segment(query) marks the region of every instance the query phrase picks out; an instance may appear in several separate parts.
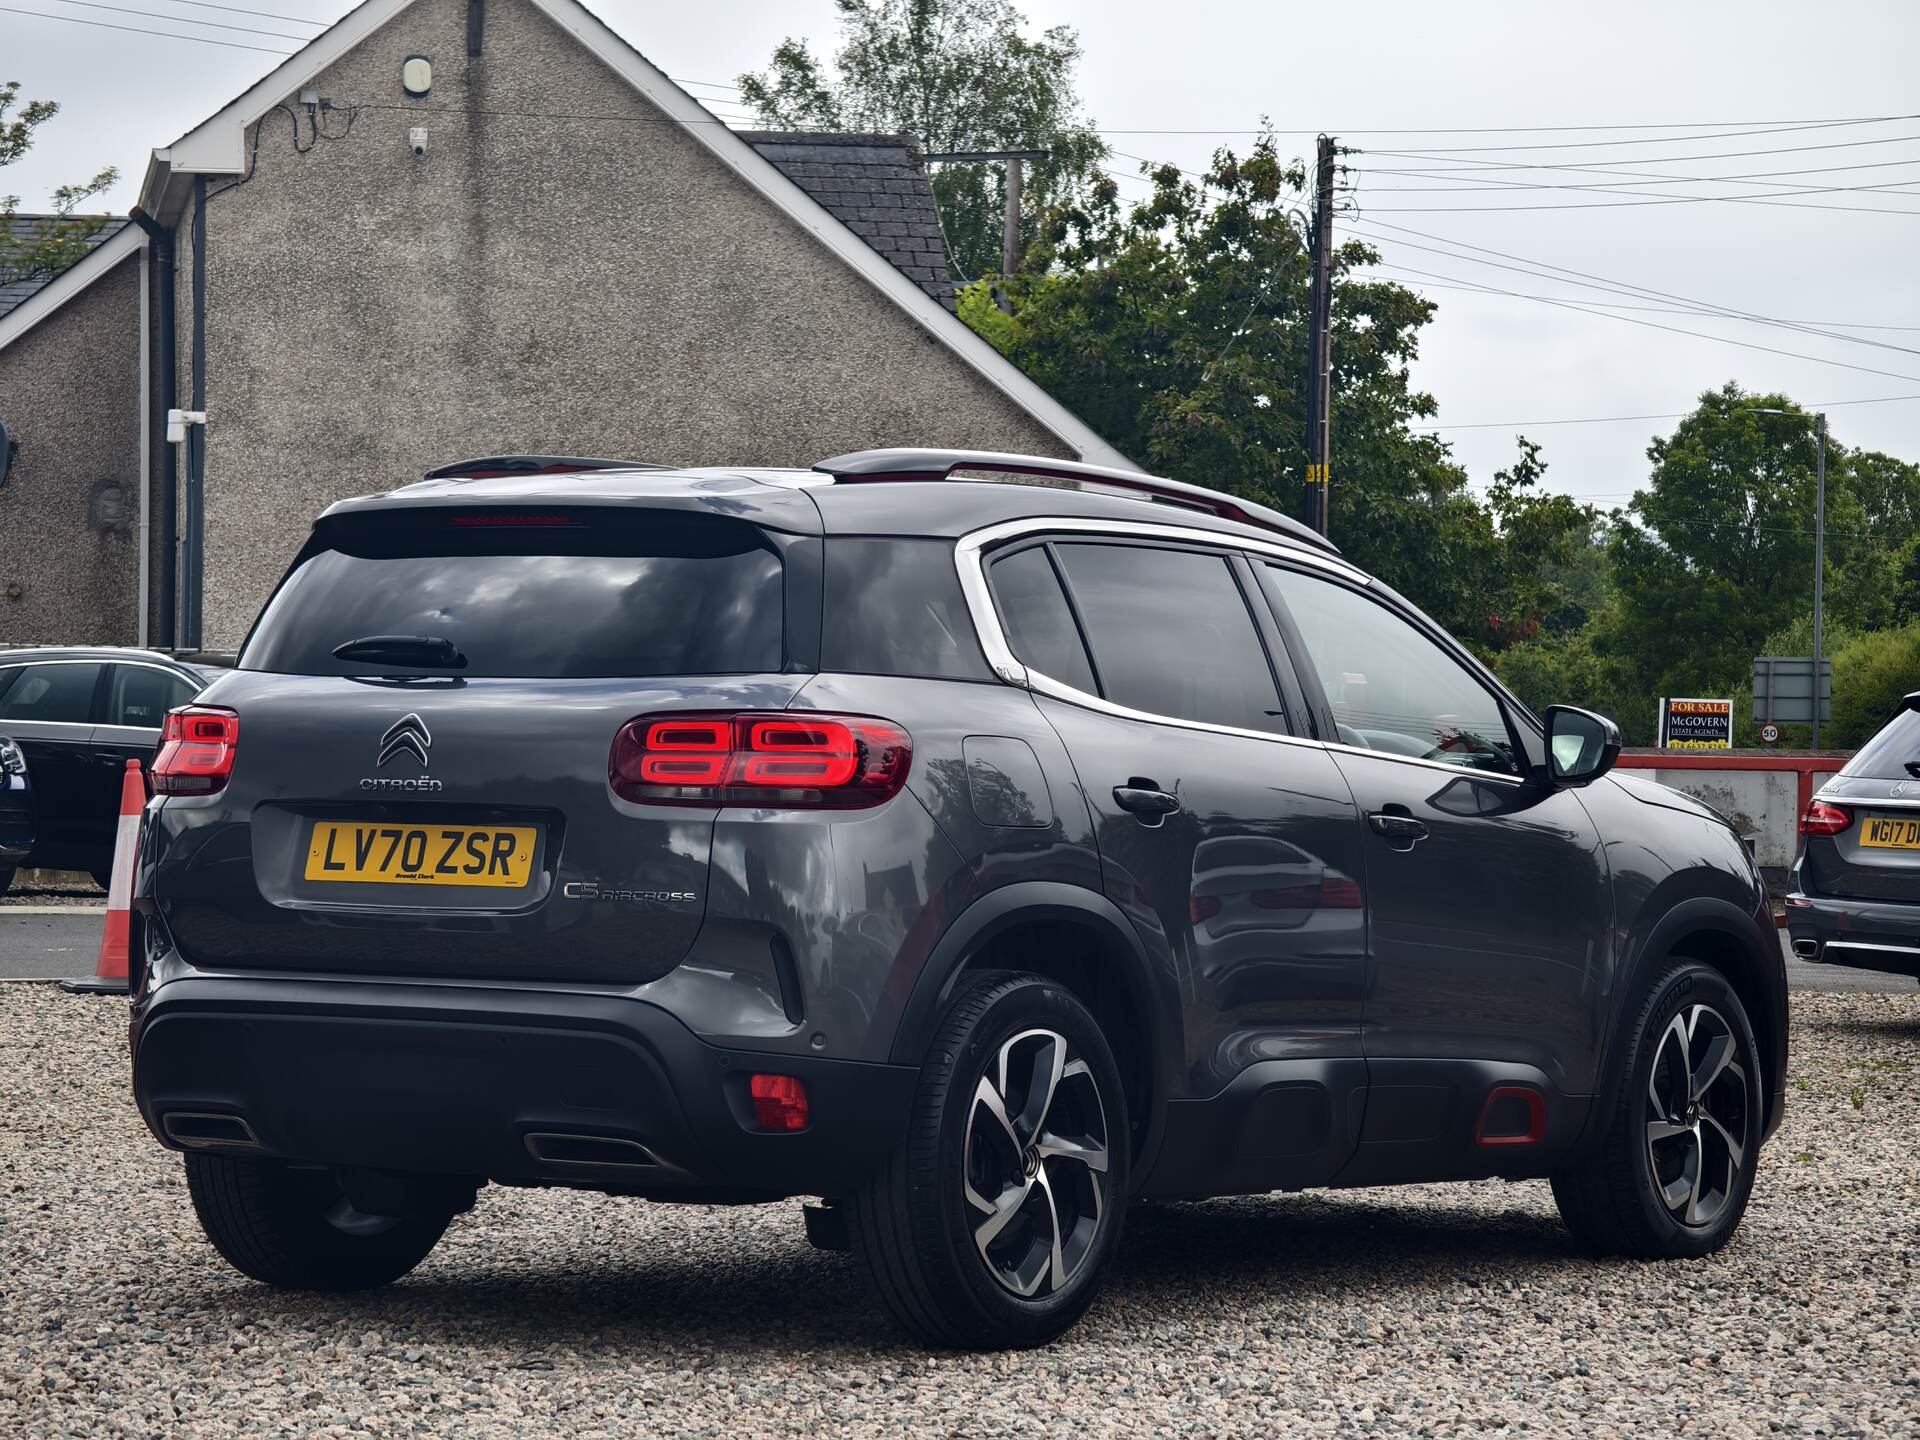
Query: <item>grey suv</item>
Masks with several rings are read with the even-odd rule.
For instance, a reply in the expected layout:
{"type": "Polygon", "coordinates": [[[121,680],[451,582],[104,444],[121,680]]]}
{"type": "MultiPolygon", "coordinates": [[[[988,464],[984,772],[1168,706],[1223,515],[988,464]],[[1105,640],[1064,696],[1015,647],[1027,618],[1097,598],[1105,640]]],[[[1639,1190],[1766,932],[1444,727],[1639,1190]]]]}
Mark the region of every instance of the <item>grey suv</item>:
{"type": "Polygon", "coordinates": [[[486,1182],[727,1203],[805,1196],[815,1243],[850,1246],[889,1310],[930,1343],[1031,1345],[1068,1327],[1095,1297],[1130,1200],[1481,1178],[1548,1178],[1573,1233],[1598,1252],[1695,1257],[1724,1245],[1746,1207],[1761,1142],[1780,1122],[1787,1025],[1783,968],[1761,881],[1740,841],[1713,812],[1666,788],[1609,773],[1619,736],[1603,718],[1556,706],[1537,719],[1432,622],[1303,527],[1243,499],[1131,473],[1021,456],[893,449],[836,457],[807,470],[676,469],[496,456],[325,513],[226,674],[171,720],[142,834],[133,979],[134,1090],[154,1135],[185,1154],[193,1202],[212,1243],[246,1275],[288,1287],[373,1287],[408,1272],[486,1182]]]}

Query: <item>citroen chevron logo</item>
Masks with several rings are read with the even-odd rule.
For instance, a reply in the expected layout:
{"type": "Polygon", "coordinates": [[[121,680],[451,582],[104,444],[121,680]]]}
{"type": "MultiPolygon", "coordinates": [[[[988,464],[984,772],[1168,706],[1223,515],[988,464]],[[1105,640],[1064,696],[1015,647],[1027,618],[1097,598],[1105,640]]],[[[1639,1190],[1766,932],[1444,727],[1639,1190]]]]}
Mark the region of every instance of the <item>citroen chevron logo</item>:
{"type": "Polygon", "coordinates": [[[431,735],[426,725],[417,714],[411,713],[404,716],[386,731],[382,738],[376,768],[380,768],[399,756],[412,754],[424,770],[429,764],[429,749],[432,743],[431,735]]]}

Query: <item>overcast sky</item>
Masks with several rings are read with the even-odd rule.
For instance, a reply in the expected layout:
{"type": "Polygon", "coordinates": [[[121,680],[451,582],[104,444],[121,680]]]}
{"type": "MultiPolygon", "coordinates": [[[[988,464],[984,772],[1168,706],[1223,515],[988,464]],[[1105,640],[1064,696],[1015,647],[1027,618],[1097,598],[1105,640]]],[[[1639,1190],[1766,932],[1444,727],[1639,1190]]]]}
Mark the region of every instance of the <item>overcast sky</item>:
{"type": "MultiPolygon", "coordinates": [[[[1444,432],[1479,484],[1513,455],[1514,421],[1545,446],[1550,485],[1609,506],[1646,479],[1645,444],[1668,420],[1548,426],[1550,420],[1685,411],[1701,391],[1733,379],[1807,404],[1920,393],[1920,5],[1911,0],[1535,3],[1436,5],[1430,0],[1376,0],[1362,8],[1220,0],[1025,0],[1033,25],[1070,24],[1082,35],[1082,96],[1114,148],[1199,169],[1216,144],[1240,144],[1265,115],[1301,155],[1322,129],[1364,152],[1349,159],[1360,221],[1341,221],[1341,232],[1375,239],[1400,278],[1440,302],[1415,374],[1441,408],[1444,432]],[[1608,176],[1576,170],[1481,168],[1462,181],[1379,172],[1528,164],[1595,167],[1683,178],[1640,195],[1775,196],[1774,203],[1617,204],[1621,193],[1517,187],[1609,184],[1608,176]],[[1611,313],[1815,358],[1792,358],[1524,299],[1438,286],[1477,285],[1574,302],[1658,307],[1611,313]],[[1700,304],[1838,330],[1855,341],[1669,310],[1700,304]],[[1481,262],[1574,270],[1610,283],[1679,298],[1608,293],[1481,262]],[[1560,126],[1645,126],[1639,130],[1544,131],[1560,126]],[[1462,133],[1474,127],[1527,127],[1532,133],[1462,133]],[[1763,178],[1709,186],[1706,177],[1759,174],[1763,178]],[[1823,186],[1894,188],[1793,194],[1823,186]],[[1488,211],[1492,206],[1595,207],[1488,211]]],[[[27,159],[0,175],[30,210],[56,185],[116,164],[124,177],[107,201],[121,213],[134,201],[147,152],[196,124],[277,63],[273,56],[0,12],[0,75],[64,106],[27,159]]],[[[697,6],[590,0],[591,7],[675,78],[724,83],[761,64],[783,35],[803,35],[830,52],[836,36],[831,0],[705,0],[697,6]]],[[[8,0],[9,7],[291,49],[285,41],[185,23],[188,17],[304,35],[316,28],[164,0],[115,0],[166,22],[53,0],[8,0]]],[[[1920,399],[1833,407],[1832,430],[1842,441],[1920,460],[1920,399]]],[[[241,9],[330,21],[350,8],[337,0],[222,0],[241,9]]]]}

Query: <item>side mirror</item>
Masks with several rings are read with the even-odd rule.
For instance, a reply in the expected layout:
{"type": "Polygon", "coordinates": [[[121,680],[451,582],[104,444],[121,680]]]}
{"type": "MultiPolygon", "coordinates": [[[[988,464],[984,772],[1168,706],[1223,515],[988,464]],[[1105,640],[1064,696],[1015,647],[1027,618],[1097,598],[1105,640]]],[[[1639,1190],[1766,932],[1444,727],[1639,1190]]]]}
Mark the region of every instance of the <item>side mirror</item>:
{"type": "Polygon", "coordinates": [[[1576,787],[1588,785],[1612,768],[1620,752],[1622,742],[1618,727],[1606,717],[1576,707],[1553,705],[1545,710],[1548,779],[1557,787],[1576,787]]]}

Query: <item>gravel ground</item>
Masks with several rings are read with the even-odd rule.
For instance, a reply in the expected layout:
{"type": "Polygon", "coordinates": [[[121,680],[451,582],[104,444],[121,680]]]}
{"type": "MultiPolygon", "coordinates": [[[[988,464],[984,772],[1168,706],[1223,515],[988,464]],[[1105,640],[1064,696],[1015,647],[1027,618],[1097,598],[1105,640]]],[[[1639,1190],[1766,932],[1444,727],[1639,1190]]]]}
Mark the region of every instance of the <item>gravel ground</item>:
{"type": "Polygon", "coordinates": [[[10,907],[97,907],[105,904],[106,892],[94,884],[89,876],[76,872],[29,870],[17,873],[13,884],[5,894],[0,896],[0,910],[10,907]]]}
{"type": "Polygon", "coordinates": [[[122,1006],[15,986],[0,995],[0,1427],[4,1435],[501,1434],[732,1436],[768,1434],[1341,1434],[1646,1436],[1920,1435],[1920,1185],[1912,1146],[1920,1118],[1920,995],[1797,996],[1789,1118],[1765,1156],[1755,1202],[1732,1247],[1693,1264],[1596,1263],[1573,1254],[1543,1184],[1420,1187],[1157,1207],[1134,1212],[1107,1295],[1074,1333],[1046,1351],[1007,1355],[929,1354],[901,1343],[844,1257],[813,1252],[802,1239],[796,1204],[709,1211],[566,1193],[489,1190],[413,1277],[370,1298],[290,1297],[226,1270],[194,1225],[177,1159],[151,1143],[127,1099],[122,1006]]]}

